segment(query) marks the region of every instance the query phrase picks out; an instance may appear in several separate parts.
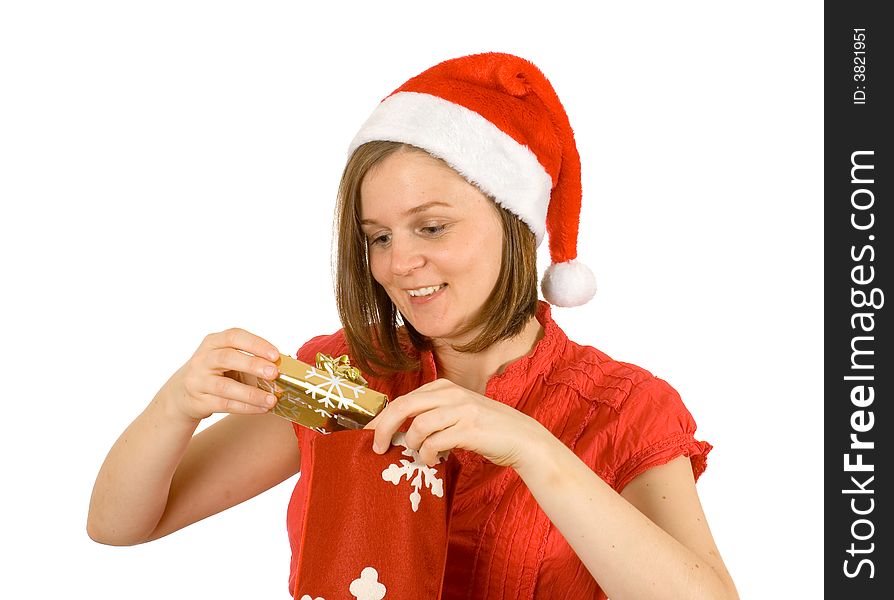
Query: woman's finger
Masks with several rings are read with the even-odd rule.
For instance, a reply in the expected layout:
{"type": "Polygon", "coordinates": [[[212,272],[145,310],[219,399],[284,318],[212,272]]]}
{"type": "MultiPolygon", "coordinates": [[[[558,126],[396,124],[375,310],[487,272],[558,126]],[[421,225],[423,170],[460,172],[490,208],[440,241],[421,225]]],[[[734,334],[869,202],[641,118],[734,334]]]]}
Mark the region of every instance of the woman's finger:
{"type": "Polygon", "coordinates": [[[405,434],[405,440],[408,447],[415,450],[420,450],[424,443],[433,435],[457,424],[460,420],[459,412],[452,406],[441,407],[423,412],[414,418],[413,422],[405,434]]]}
{"type": "Polygon", "coordinates": [[[259,357],[247,354],[232,348],[217,348],[207,353],[206,358],[208,368],[214,371],[224,373],[228,371],[237,371],[271,381],[277,377],[279,373],[277,365],[273,362],[259,357]]]}
{"type": "Polygon", "coordinates": [[[373,447],[376,452],[383,453],[389,448],[392,436],[408,418],[413,417],[423,412],[430,410],[439,406],[438,395],[423,392],[418,394],[418,390],[397,398],[390,403],[385,408],[375,419],[374,427],[375,431],[373,447]]]}
{"type": "Polygon", "coordinates": [[[269,411],[269,407],[263,406],[259,406],[255,404],[244,402],[230,398],[221,397],[210,394],[202,394],[202,400],[212,407],[213,412],[218,413],[241,414],[262,414],[269,411]]]}
{"type": "Polygon", "coordinates": [[[433,466],[438,463],[438,455],[442,452],[452,450],[458,446],[459,442],[459,432],[453,427],[447,427],[426,437],[421,446],[417,451],[419,460],[428,466],[433,466]]]}
{"type": "Polygon", "coordinates": [[[198,394],[208,397],[213,397],[242,404],[246,404],[267,410],[275,404],[275,396],[259,388],[246,385],[235,380],[221,375],[212,375],[203,382],[198,394]]]}
{"type": "Polygon", "coordinates": [[[221,332],[209,334],[203,341],[203,345],[209,349],[226,348],[233,348],[244,351],[259,357],[263,357],[271,361],[275,361],[279,358],[280,354],[277,348],[266,340],[241,328],[231,328],[221,332]]]}

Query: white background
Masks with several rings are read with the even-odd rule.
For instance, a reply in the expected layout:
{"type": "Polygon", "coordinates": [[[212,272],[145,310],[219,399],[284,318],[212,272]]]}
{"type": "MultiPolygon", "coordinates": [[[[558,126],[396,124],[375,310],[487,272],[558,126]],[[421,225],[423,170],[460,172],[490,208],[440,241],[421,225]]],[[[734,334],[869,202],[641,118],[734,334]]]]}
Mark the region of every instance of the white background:
{"type": "Polygon", "coordinates": [[[303,5],[297,2],[8,2],[0,10],[0,259],[2,263],[2,493],[4,564],[0,598],[158,598],[286,598],[289,556],[284,513],[294,479],[253,500],[147,546],[119,549],[95,544],[84,531],[94,477],[111,444],[208,333],[240,325],[292,354],[310,336],[339,328],[331,288],[329,249],[333,200],[349,141],[378,102],[406,79],[446,58],[495,49],[532,59],[551,79],[570,116],[584,164],[580,258],[595,271],[600,291],[590,305],[553,312],[570,337],[650,370],[678,388],[699,426],[699,437],[716,445],[698,488],[717,542],[743,598],[810,598],[822,594],[822,182],[822,11],[817,3],[495,3],[450,1],[303,5]]]}

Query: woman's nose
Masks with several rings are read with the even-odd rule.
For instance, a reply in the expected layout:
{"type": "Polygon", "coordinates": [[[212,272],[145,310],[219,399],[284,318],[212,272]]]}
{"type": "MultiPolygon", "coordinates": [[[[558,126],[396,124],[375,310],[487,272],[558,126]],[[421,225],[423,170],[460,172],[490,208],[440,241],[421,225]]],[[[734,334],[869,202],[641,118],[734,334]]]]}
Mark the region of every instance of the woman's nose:
{"type": "Polygon", "coordinates": [[[420,248],[413,240],[393,236],[391,244],[391,270],[394,275],[403,276],[422,266],[425,260],[420,248]]]}

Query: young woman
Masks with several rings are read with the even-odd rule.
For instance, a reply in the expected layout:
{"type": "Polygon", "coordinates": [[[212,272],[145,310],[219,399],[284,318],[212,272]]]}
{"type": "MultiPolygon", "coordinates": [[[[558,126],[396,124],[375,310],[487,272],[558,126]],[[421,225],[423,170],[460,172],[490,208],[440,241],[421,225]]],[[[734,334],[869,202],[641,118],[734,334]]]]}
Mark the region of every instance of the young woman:
{"type": "MultiPolygon", "coordinates": [[[[307,363],[318,352],[349,355],[375,389],[395,399],[366,427],[375,431],[372,452],[385,452],[395,432],[406,425],[406,443],[431,465],[440,451],[452,451],[464,465],[454,500],[442,598],[554,597],[631,599],[668,598],[738,598],[712,536],[694,486],[711,446],[694,438],[695,423],[674,389],[648,372],[571,341],[551,318],[550,305],[571,306],[587,302],[595,290],[591,273],[575,260],[580,202],[580,164],[570,125],[551,85],[534,65],[513,55],[489,53],[448,60],[409,80],[383,101],[354,139],[339,191],[336,297],[343,329],[308,341],[296,354],[307,363]],[[536,247],[548,231],[552,263],[543,280],[544,303],[537,296],[536,247]]],[[[251,497],[312,466],[310,445],[317,433],[268,414],[274,400],[256,387],[257,378],[275,379],[277,348],[245,330],[234,329],[207,336],[191,359],[175,373],[112,448],[98,476],[90,506],[87,531],[94,540],[111,544],[134,544],[156,539],[251,497]],[[231,415],[194,436],[199,421],[217,411],[231,415]]],[[[301,540],[297,517],[308,498],[302,477],[289,508],[290,537],[296,553],[301,540]]]]}

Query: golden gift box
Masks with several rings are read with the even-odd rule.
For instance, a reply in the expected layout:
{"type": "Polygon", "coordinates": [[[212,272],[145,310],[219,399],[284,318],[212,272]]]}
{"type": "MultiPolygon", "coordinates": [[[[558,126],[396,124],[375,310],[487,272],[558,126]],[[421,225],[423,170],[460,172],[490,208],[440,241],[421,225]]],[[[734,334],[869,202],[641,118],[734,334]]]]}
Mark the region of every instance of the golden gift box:
{"type": "Polygon", "coordinates": [[[375,417],[388,403],[388,396],[367,388],[367,382],[356,367],[351,366],[346,355],[335,358],[319,352],[315,358],[315,365],[309,365],[292,357],[281,354],[277,363],[280,374],[274,381],[258,379],[258,387],[274,395],[278,400],[272,411],[279,416],[322,433],[329,433],[346,429],[360,429],[375,417]]]}

